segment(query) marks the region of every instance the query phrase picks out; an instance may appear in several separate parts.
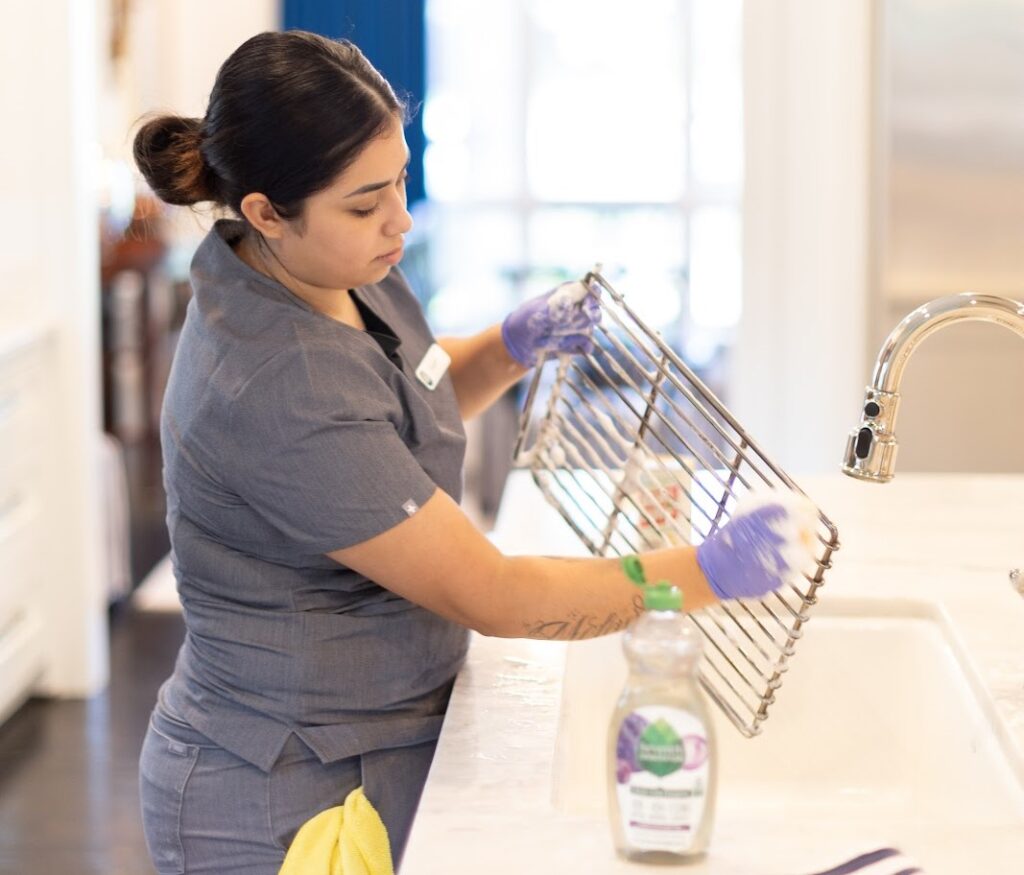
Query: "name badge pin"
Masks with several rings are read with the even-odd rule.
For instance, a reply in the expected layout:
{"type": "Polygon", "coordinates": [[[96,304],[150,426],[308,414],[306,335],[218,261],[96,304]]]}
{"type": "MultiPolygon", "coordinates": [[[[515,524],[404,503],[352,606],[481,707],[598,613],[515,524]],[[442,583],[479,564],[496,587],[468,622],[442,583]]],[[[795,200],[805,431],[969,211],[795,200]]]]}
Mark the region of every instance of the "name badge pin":
{"type": "Polygon", "coordinates": [[[436,388],[447,371],[452,358],[435,342],[428,350],[415,370],[416,377],[426,388],[432,391],[436,388]]]}

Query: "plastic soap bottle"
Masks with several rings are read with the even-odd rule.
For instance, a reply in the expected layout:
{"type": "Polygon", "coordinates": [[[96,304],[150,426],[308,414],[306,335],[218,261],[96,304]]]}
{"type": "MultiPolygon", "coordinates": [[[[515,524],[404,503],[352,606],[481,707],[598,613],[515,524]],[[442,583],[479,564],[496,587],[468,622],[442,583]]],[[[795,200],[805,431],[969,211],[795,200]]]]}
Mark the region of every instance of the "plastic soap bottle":
{"type": "MultiPolygon", "coordinates": [[[[612,718],[609,736],[608,761],[609,810],[615,846],[620,856],[633,861],[676,864],[694,860],[706,851],[712,827],[716,785],[715,743],[710,718],[697,684],[696,669],[701,650],[700,641],[682,612],[682,596],[679,589],[663,581],[655,584],[644,584],[644,613],[624,632],[623,645],[628,663],[629,676],[612,718]]],[[[625,563],[627,575],[642,584],[642,569],[634,556],[625,563]]]]}

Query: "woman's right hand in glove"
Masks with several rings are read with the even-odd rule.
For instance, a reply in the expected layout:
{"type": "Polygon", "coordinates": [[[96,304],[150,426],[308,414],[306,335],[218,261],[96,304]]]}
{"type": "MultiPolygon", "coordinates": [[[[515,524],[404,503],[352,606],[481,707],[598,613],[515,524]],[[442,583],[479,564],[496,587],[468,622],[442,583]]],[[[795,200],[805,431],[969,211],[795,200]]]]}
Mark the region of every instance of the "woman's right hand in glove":
{"type": "Polygon", "coordinates": [[[697,548],[697,561],[715,595],[722,600],[742,598],[759,598],[788,584],[799,585],[802,573],[813,568],[815,560],[814,553],[818,513],[811,501],[796,493],[774,492],[762,495],[750,496],[739,502],[730,520],[697,548]]]}

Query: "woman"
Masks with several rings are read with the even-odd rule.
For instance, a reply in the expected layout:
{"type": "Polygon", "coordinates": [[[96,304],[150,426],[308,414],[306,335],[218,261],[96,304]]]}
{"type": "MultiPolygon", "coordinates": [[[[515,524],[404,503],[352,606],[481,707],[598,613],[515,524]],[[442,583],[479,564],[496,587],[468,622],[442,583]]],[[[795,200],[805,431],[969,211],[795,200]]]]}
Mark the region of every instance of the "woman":
{"type": "MultiPolygon", "coordinates": [[[[135,139],[136,161],[154,191],[169,204],[216,203],[239,217],[218,222],[201,245],[192,264],[193,292],[164,401],[162,437],[172,554],[187,631],[172,677],[162,686],[141,755],[141,793],[147,842],[159,873],[275,873],[299,825],[361,784],[388,829],[394,859],[399,861],[437,739],[451,686],[466,651],[468,629],[495,636],[578,638],[620,630],[641,610],[637,591],[615,561],[503,556],[460,513],[463,420],[485,409],[547,352],[584,350],[599,311],[592,296],[562,293],[553,307],[549,295],[525,303],[502,323],[468,339],[437,341],[450,360],[448,368],[397,265],[411,221],[403,192],[408,153],[403,134],[403,105],[354,46],[301,32],[259,34],[238,48],[220,70],[203,120],[164,116],[147,122],[135,139]]],[[[726,597],[759,595],[778,587],[791,570],[775,549],[776,564],[746,563],[753,550],[772,550],[770,518],[787,512],[773,504],[701,545],[647,553],[647,574],[679,583],[691,610],[726,597]]]]}

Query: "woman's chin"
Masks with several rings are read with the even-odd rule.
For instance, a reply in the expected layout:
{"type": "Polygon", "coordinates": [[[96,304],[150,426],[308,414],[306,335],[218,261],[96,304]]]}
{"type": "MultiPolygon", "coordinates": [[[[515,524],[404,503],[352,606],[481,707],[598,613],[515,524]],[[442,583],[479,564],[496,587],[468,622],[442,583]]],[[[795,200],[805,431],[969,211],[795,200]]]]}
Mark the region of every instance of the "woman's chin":
{"type": "Polygon", "coordinates": [[[375,263],[376,270],[372,279],[367,282],[374,283],[380,282],[388,276],[392,269],[392,265],[384,262],[375,263]]]}

